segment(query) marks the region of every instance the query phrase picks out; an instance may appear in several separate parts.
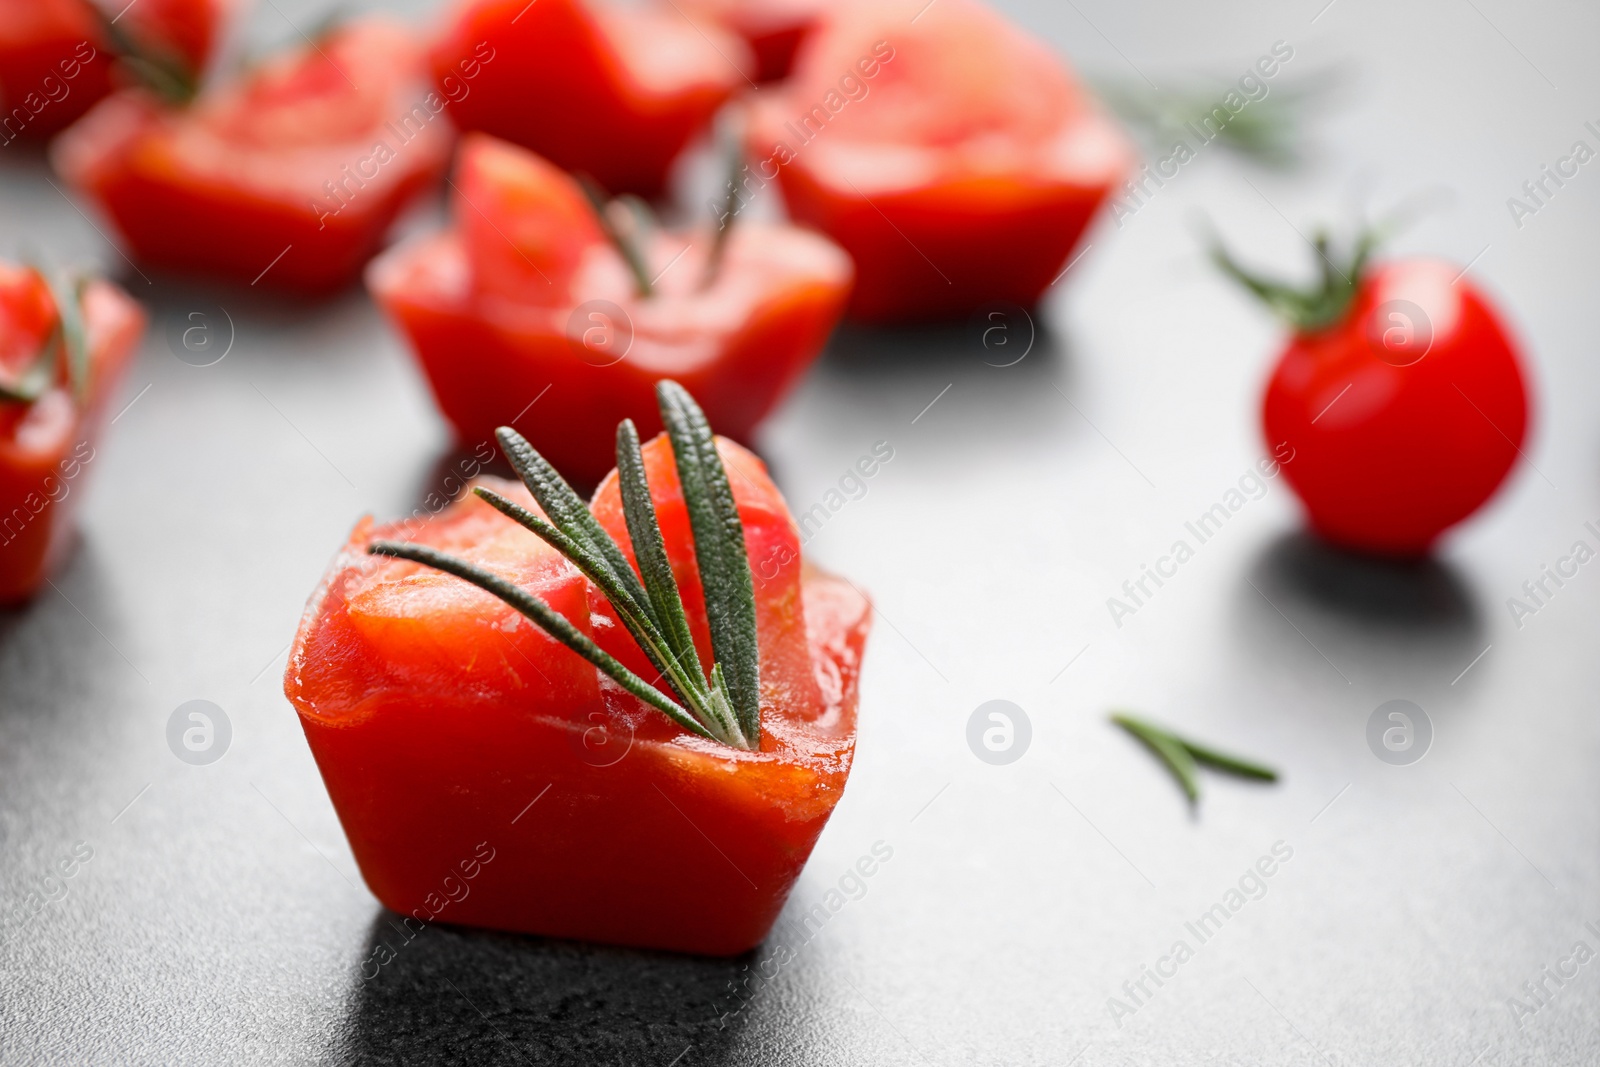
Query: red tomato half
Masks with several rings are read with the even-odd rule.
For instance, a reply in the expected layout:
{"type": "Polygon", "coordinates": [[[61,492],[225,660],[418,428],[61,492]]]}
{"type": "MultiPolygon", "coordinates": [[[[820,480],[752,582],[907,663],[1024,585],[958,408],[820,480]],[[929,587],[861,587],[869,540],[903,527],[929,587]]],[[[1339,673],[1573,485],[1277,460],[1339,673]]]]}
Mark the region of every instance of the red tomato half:
{"type": "Polygon", "coordinates": [[[609,190],[652,196],[662,192],[670,165],[723,102],[747,82],[743,72],[754,67],[742,41],[713,25],[694,23],[674,7],[590,5],[580,0],[465,0],[431,55],[438,90],[453,101],[452,113],[462,129],[482,131],[533,149],[564,169],[587,174],[609,190]]]}
{"type": "Polygon", "coordinates": [[[664,377],[676,379],[694,394],[714,426],[739,440],[747,437],[821,350],[843,307],[851,281],[850,261],[835,245],[818,235],[787,226],[735,223],[715,282],[703,285],[710,234],[658,234],[647,250],[650,274],[658,275],[654,295],[641,298],[621,258],[604,237],[586,200],[572,179],[529,152],[477,134],[464,139],[454,186],[457,228],[395,249],[374,262],[367,278],[373,295],[405,332],[429,378],[440,407],[466,445],[491,441],[498,425],[514,425],[569,478],[592,483],[612,467],[615,425],[631,417],[647,435],[660,428],[653,386],[664,377]]]}
{"type": "MultiPolygon", "coordinates": [[[[632,639],[611,627],[602,596],[545,544],[475,499],[467,499],[421,524],[375,528],[363,521],[309,605],[291,656],[285,684],[367,884],[386,906],[419,922],[442,921],[578,939],[719,955],[743,953],[764,939],[843,790],[853,756],[859,666],[871,610],[850,584],[801,569],[798,553],[785,561],[785,580],[758,585],[758,624],[762,655],[762,749],[749,753],[692,736],[621,690],[498,600],[458,580],[403,562],[373,559],[361,551],[372,538],[398,537],[447,548],[510,577],[619,652],[632,639]]],[[[791,518],[757,459],[720,440],[740,514],[753,545],[797,540],[791,518]]],[[[650,476],[675,572],[690,567],[681,498],[664,472],[665,441],[648,444],[650,476]]],[[[626,546],[612,488],[598,493],[594,510],[626,546]]],[[[698,631],[704,620],[697,588],[683,591],[698,631]]],[[[496,489],[532,506],[522,488],[491,480],[496,489]]]]}
{"type": "MultiPolygon", "coordinates": [[[[0,145],[17,138],[45,139],[75,121],[111,90],[114,52],[87,0],[0,0],[0,145]]],[[[233,0],[139,0],[135,4],[105,3],[100,8],[116,18],[119,30],[152,55],[160,55],[196,74],[203,71],[220,37],[225,20],[235,5],[233,0]]]]}
{"type": "Polygon", "coordinates": [[[802,50],[790,81],[757,100],[749,141],[756,183],[777,177],[791,216],[830,235],[852,255],[859,275],[849,314],[864,321],[883,322],[961,317],[995,300],[1031,306],[1059,274],[1085,226],[1111,188],[1132,165],[1129,145],[1047,48],[974,0],[938,0],[913,21],[923,0],[869,0],[836,8],[802,50]]]}
{"type": "Polygon", "coordinates": [[[1294,452],[1282,469],[1304,504],[1311,526],[1326,539],[1348,548],[1387,555],[1416,556],[1427,552],[1441,533],[1479,508],[1497,489],[1517,459],[1528,428],[1528,400],[1519,359],[1503,325],[1484,297],[1450,264],[1432,261],[1396,261],[1369,268],[1345,317],[1322,331],[1294,336],[1267,385],[1263,408],[1264,433],[1271,448],[1286,442],[1294,452]]]}
{"type": "Polygon", "coordinates": [[[143,92],[123,91],[106,100],[52,146],[56,168],[68,182],[100,204],[138,260],[155,266],[314,295],[326,294],[350,282],[379,247],[393,220],[408,203],[439,180],[453,139],[444,101],[422,84],[420,58],[409,32],[391,21],[370,18],[343,24],[314,46],[270,59],[240,80],[206,93],[187,109],[171,111],[143,92]]]}
{"type": "MultiPolygon", "coordinates": [[[[31,596],[57,567],[72,544],[74,514],[96,454],[95,444],[110,398],[115,395],[125,367],[139,343],[145,323],[144,313],[125,293],[110,283],[95,281],[85,289],[81,303],[89,360],[87,399],[81,402],[74,396],[62,366],[57,384],[31,403],[0,400],[0,604],[14,604],[31,596]]],[[[0,373],[13,382],[52,334],[59,317],[50,289],[35,271],[0,261],[0,373]]]]}

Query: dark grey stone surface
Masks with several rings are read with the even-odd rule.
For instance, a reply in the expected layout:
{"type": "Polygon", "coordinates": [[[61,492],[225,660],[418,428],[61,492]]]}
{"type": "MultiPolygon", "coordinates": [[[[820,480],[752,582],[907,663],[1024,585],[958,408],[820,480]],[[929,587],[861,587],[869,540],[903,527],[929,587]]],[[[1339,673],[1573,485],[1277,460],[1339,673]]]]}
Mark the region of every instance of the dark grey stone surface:
{"type": "MultiPolygon", "coordinates": [[[[875,440],[891,441],[895,458],[806,544],[808,553],[872,591],[881,611],[869,654],[855,775],[770,945],[748,961],[708,961],[438,928],[405,943],[362,884],[278,678],[303,601],[356,517],[407,513],[442,475],[448,438],[402,345],[359,292],[314,308],[134,273],[54,188],[38,158],[0,149],[0,251],[98,259],[152,307],[156,320],[92,470],[81,548],[35,603],[0,620],[0,1061],[69,1063],[1122,1064],[1588,1064],[1600,1059],[1600,963],[1588,963],[1530,1018],[1507,1006],[1582,941],[1600,950],[1600,726],[1596,713],[1600,576],[1589,565],[1519,627],[1505,602],[1599,520],[1600,391],[1594,322],[1600,163],[1589,164],[1519,228],[1504,203],[1600,119],[1596,12],[1572,5],[1353,1],[1206,6],[1006,3],[1089,72],[1123,78],[1238,73],[1280,38],[1296,48],[1289,74],[1337,67],[1345,75],[1302,174],[1283,177],[1204,155],[1119,227],[1107,219],[1039,316],[1043,337],[1022,363],[998,368],[967,331],[845,335],[766,430],[762,447],[796,510],[811,506],[875,440]],[[1257,394],[1279,339],[1273,324],[1208,272],[1188,227],[1199,208],[1265,262],[1307,264],[1298,228],[1434,186],[1453,195],[1395,242],[1471,266],[1526,342],[1539,405],[1526,465],[1429,566],[1400,572],[1338,557],[1300,536],[1295,502],[1280,482],[1243,510],[1135,616],[1114,627],[1103,602],[1257,459],[1257,394]],[[1213,778],[1193,819],[1157,766],[1103,717],[1125,705],[1278,764],[1283,784],[1264,788],[1213,778]],[[1033,726],[1030,751],[1005,767],[981,763],[966,746],[968,716],[994,698],[1022,706],[1033,726]],[[230,751],[206,767],[180,762],[165,741],[171,712],[190,699],[215,701],[232,723],[230,751]],[[1435,733],[1426,759],[1392,767],[1368,750],[1367,719],[1392,698],[1424,708],[1435,733]],[[200,369],[173,358],[162,329],[204,303],[226,306],[238,334],[227,359],[200,369]],[[1290,851],[1261,892],[1202,944],[1185,930],[1279,842],[1290,851]],[[894,857],[810,939],[795,923],[879,839],[894,857]],[[1183,937],[1195,953],[1119,1027],[1107,1004],[1183,937]],[[27,897],[79,841],[94,855],[33,915],[27,897]],[[374,980],[362,972],[379,940],[402,946],[374,980]],[[749,966],[755,996],[726,1019],[749,966]]],[[[316,12],[284,3],[255,13],[257,38],[284,38],[316,12]]]]}

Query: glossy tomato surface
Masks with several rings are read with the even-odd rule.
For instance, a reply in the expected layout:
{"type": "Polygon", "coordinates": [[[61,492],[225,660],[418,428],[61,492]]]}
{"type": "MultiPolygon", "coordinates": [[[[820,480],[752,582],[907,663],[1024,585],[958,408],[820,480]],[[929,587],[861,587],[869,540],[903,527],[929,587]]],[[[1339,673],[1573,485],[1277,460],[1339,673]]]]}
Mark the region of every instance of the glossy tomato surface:
{"type": "Polygon", "coordinates": [[[1057,276],[1096,209],[1132,164],[1128,143],[1048,48],[974,0],[940,0],[912,21],[921,2],[875,0],[833,9],[799,53],[791,80],[757,99],[749,139],[754,184],[777,179],[792,217],[833,237],[857,264],[857,282],[849,312],[854,318],[874,323],[960,318],[993,301],[1032,306],[1057,276]]]}
{"type": "Polygon", "coordinates": [[[1440,261],[1395,261],[1370,268],[1347,315],[1332,328],[1294,337],[1271,376],[1263,403],[1263,428],[1270,447],[1287,442],[1294,456],[1282,469],[1305,506],[1310,524],[1324,538],[1343,547],[1385,555],[1416,556],[1427,552],[1441,533],[1479,508],[1497,489],[1519,456],[1529,423],[1529,399],[1519,356],[1496,312],[1457,267],[1440,261]]]}
{"type": "MultiPolygon", "coordinates": [[[[362,549],[374,537],[396,537],[441,546],[513,578],[611,649],[641,656],[602,608],[603,598],[555,551],[481,502],[466,498],[438,516],[390,527],[359,526],[310,603],[292,652],[285,683],[366,882],[386,906],[418,922],[440,921],[634,946],[720,955],[742,953],[764,939],[843,790],[853,754],[858,672],[871,609],[850,584],[802,569],[798,552],[784,560],[784,581],[757,585],[762,671],[762,748],[750,753],[694,737],[625,693],[496,599],[450,577],[407,563],[368,557],[362,549]]],[[[719,440],[751,546],[799,546],[791,518],[757,459],[719,440]]],[[[682,498],[662,475],[666,444],[648,445],[650,475],[675,572],[687,567],[682,498]]],[[[594,510],[626,546],[612,489],[601,489],[594,510]]],[[[521,487],[490,480],[496,489],[532,506],[521,487]]],[[[703,637],[703,606],[685,590],[687,605],[703,637]]]]}
{"type": "MultiPolygon", "coordinates": [[[[89,360],[87,397],[75,397],[63,366],[55,384],[34,402],[0,401],[0,605],[24,601],[41,587],[72,545],[74,515],[97,456],[96,441],[109,404],[146,325],[144,313],[127,295],[110,283],[96,281],[86,286],[81,301],[89,360]]],[[[0,261],[0,373],[13,382],[51,337],[59,317],[54,297],[43,279],[33,270],[0,261]]]]}
{"type": "Polygon", "coordinates": [[[744,440],[819,353],[843,309],[853,275],[848,258],[833,243],[813,233],[782,225],[736,223],[714,281],[705,284],[710,236],[704,233],[658,233],[646,251],[655,294],[641,298],[622,260],[602,234],[591,209],[572,179],[525,150],[480,135],[464,138],[454,185],[455,229],[396,248],[373,263],[368,275],[370,291],[404,331],[427,374],[440,407],[468,448],[492,440],[498,425],[514,425],[569,478],[593,484],[613,465],[615,425],[632,417],[646,435],[660,428],[653,386],[671,377],[693,392],[715,428],[744,440]]]}
{"type": "Polygon", "coordinates": [[[532,149],[566,170],[586,174],[611,191],[653,196],[662,192],[672,162],[730,94],[747,84],[745,71],[754,67],[742,40],[710,23],[699,24],[668,4],[588,4],[580,0],[468,0],[458,7],[432,53],[432,68],[440,91],[456,98],[451,111],[462,129],[482,131],[532,149]]]}
{"type": "Polygon", "coordinates": [[[379,247],[396,214],[442,175],[453,137],[444,101],[423,84],[420,54],[408,30],[388,20],[369,18],[342,24],[314,46],[272,57],[241,79],[208,92],[186,110],[170,110],[140,91],[118,92],[96,108],[52,146],[55,167],[70,184],[100,205],[137,259],[154,266],[313,295],[327,294],[350,282],[379,247]]]}

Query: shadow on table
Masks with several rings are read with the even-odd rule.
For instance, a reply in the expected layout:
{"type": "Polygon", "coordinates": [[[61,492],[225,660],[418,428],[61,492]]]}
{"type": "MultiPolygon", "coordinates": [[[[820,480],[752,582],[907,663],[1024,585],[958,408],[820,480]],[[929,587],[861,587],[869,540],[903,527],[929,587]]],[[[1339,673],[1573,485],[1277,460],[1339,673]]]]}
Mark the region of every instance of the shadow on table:
{"type": "MultiPolygon", "coordinates": [[[[104,660],[108,668],[123,665],[108,636],[90,629],[89,619],[98,618],[108,628],[107,618],[116,612],[107,592],[108,574],[95,545],[80,534],[60,566],[27,602],[0,606],[0,669],[14,656],[25,670],[23,675],[10,675],[57,686],[80,681],[104,660]]],[[[0,706],[17,707],[19,700],[0,700],[0,706]]]]}
{"type": "Polygon", "coordinates": [[[889,329],[847,325],[838,328],[815,374],[830,379],[830,403],[843,407],[828,414],[841,427],[866,423],[888,427],[903,419],[899,435],[920,434],[918,454],[925,463],[982,468],[1041,453],[1041,440],[1075,432],[1081,425],[1071,406],[1078,391],[1066,338],[1049,329],[1041,313],[1015,307],[983,313],[968,322],[889,329]]]}
{"type": "Polygon", "coordinates": [[[1306,532],[1292,532],[1275,537],[1256,558],[1247,573],[1248,583],[1240,593],[1250,631],[1256,638],[1327,659],[1343,675],[1353,666],[1447,684],[1483,650],[1483,620],[1474,594],[1456,568],[1441,560],[1393,561],[1345,552],[1306,532]]]}
{"type": "Polygon", "coordinates": [[[731,984],[749,960],[726,960],[638,951],[438,925],[422,929],[407,942],[400,916],[385,910],[375,917],[370,928],[340,1062],[358,1064],[619,1064],[668,1066],[692,1047],[686,1065],[731,1064],[742,1017],[732,1016],[725,1027],[718,1021],[731,984]]]}
{"type": "MultiPolygon", "coordinates": [[[[147,742],[148,722],[129,712],[147,689],[134,663],[140,659],[137,636],[130,628],[103,558],[91,538],[80,538],[70,555],[28,603],[0,609],[0,738],[0,796],[50,797],[49,817],[76,818],[75,804],[93,802],[99,787],[125,765],[128,751],[147,742]]],[[[27,811],[30,823],[47,818],[42,811],[27,811]]]]}
{"type": "Polygon", "coordinates": [[[908,365],[927,366],[1014,369],[1023,374],[1053,362],[1061,350],[1061,342],[1038,309],[1031,310],[1012,304],[996,304],[985,307],[962,321],[893,327],[873,327],[849,323],[841,324],[831,338],[824,358],[835,368],[853,372],[893,372],[908,365]]]}

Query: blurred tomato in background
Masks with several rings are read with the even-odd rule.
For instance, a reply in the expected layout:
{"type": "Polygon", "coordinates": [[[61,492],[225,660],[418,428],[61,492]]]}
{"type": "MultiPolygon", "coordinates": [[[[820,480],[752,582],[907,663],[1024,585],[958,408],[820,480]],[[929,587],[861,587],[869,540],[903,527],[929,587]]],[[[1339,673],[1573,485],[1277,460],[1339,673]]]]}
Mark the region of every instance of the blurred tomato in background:
{"type": "Polygon", "coordinates": [[[312,295],[327,295],[355,279],[403,207],[436,183],[447,163],[453,136],[443,102],[425,86],[419,45],[411,29],[386,18],[372,17],[342,23],[307,45],[271,56],[238,77],[207,89],[188,107],[171,106],[146,89],[124,89],[106,100],[52,146],[56,170],[108,215],[134,258],[148,265],[312,295]]]}

